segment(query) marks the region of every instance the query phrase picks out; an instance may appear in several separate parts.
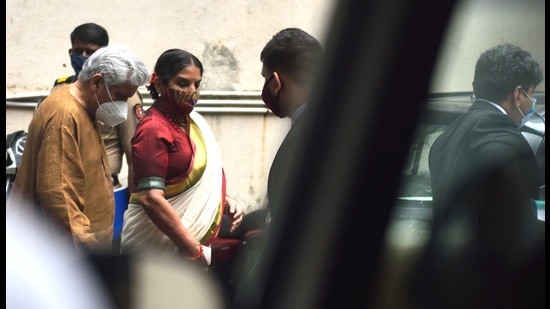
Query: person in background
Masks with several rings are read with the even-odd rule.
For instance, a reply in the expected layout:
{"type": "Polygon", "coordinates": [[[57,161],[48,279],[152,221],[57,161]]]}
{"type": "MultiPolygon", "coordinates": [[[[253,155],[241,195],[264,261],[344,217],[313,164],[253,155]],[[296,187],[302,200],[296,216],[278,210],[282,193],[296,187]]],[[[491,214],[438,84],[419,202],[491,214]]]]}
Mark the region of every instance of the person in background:
{"type": "Polygon", "coordinates": [[[537,220],[537,209],[534,201],[540,196],[537,181],[537,162],[530,146],[522,134],[520,129],[535,112],[535,89],[543,79],[542,68],[529,52],[510,44],[501,44],[482,53],[475,66],[473,84],[474,102],[467,112],[456,119],[434,142],[429,154],[429,165],[433,198],[433,211],[432,236],[418,270],[418,280],[412,285],[417,287],[412,294],[416,296],[420,308],[474,308],[495,307],[506,308],[529,307],[544,300],[544,278],[544,221],[537,220]]]}
{"type": "Polygon", "coordinates": [[[75,82],[64,85],[44,99],[42,103],[35,113],[28,128],[28,134],[21,162],[7,205],[7,211],[16,213],[29,205],[35,215],[45,217],[72,237],[75,247],[93,250],[111,250],[113,232],[114,202],[113,188],[107,155],[100,133],[102,123],[113,127],[126,120],[127,114],[127,99],[134,95],[138,87],[147,83],[149,73],[144,63],[133,54],[123,45],[118,44],[98,49],[84,64],[75,82]]]}
{"type": "Polygon", "coordinates": [[[178,254],[190,260],[197,260],[206,266],[211,264],[211,250],[209,246],[220,230],[223,214],[227,215],[232,224],[228,227],[232,233],[240,224],[243,216],[241,208],[231,199],[226,196],[226,181],[222,165],[221,153],[211,130],[202,116],[193,110],[199,97],[203,71],[203,65],[196,56],[184,50],[178,49],[168,49],[158,59],[148,87],[154,102],[138,125],[132,141],[132,154],[134,165],[134,184],[128,207],[124,214],[123,226],[121,238],[121,252],[126,253],[147,250],[157,253],[178,254]]]}
{"type": "MultiPolygon", "coordinates": [[[[128,115],[127,120],[114,127],[106,125],[102,126],[102,134],[109,161],[114,188],[119,188],[123,186],[119,179],[119,175],[122,169],[123,161],[123,157],[125,157],[128,169],[127,180],[127,185],[130,192],[131,190],[131,181],[133,171],[131,157],[131,140],[138,122],[143,116],[143,101],[141,95],[137,91],[127,100],[128,106],[128,115]]],[[[109,38],[108,33],[105,28],[95,23],[85,23],[76,27],[70,34],[71,46],[68,52],[75,75],[67,76],[59,78],[55,81],[51,93],[62,85],[76,81],[86,59],[92,55],[96,50],[109,44],[109,38]]]]}
{"type": "Polygon", "coordinates": [[[261,74],[265,80],[262,92],[262,99],[268,108],[279,118],[291,117],[292,124],[290,129],[279,148],[270,167],[267,192],[269,210],[274,203],[281,196],[279,187],[290,176],[281,172],[281,167],[288,158],[288,151],[298,143],[295,136],[296,129],[310,97],[311,88],[315,78],[314,73],[322,54],[322,46],[318,40],[303,30],[296,28],[287,28],[276,33],[267,43],[261,52],[260,57],[262,64],[261,74]]]}

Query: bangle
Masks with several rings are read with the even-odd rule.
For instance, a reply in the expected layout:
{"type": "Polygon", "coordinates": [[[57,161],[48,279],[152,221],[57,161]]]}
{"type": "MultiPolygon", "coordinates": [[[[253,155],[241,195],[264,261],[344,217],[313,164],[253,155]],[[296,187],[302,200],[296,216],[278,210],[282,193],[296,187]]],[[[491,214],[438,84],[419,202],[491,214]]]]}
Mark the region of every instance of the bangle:
{"type": "Polygon", "coordinates": [[[199,254],[193,257],[187,257],[187,259],[192,260],[196,260],[200,258],[203,254],[203,248],[201,244],[199,243],[198,243],[200,247],[200,251],[199,254]]]}

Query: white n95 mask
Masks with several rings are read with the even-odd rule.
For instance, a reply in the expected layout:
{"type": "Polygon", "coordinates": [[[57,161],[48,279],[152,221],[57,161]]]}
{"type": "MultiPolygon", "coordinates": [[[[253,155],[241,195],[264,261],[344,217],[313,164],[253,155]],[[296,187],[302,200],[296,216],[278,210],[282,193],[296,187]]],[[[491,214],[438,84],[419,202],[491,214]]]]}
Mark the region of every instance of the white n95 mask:
{"type": "Polygon", "coordinates": [[[98,108],[96,111],[96,119],[100,122],[110,127],[114,127],[119,124],[123,122],[127,119],[127,101],[113,101],[109,91],[107,85],[105,84],[106,89],[111,101],[106,103],[100,104],[96,93],[95,95],[96,101],[98,104],[98,108]]]}

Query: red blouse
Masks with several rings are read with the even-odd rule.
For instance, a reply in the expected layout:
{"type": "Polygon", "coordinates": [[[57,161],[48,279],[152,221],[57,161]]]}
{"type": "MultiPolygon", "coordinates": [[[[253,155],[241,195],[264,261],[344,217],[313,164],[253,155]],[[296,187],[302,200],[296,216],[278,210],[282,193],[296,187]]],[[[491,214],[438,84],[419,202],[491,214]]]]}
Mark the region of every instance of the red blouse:
{"type": "Polygon", "coordinates": [[[132,140],[132,156],[134,172],[134,188],[137,188],[138,180],[145,177],[160,177],[164,179],[167,186],[179,181],[188,175],[191,170],[194,156],[195,146],[190,138],[178,125],[174,123],[170,117],[156,107],[153,106],[147,110],[143,119],[139,122],[132,140]]]}

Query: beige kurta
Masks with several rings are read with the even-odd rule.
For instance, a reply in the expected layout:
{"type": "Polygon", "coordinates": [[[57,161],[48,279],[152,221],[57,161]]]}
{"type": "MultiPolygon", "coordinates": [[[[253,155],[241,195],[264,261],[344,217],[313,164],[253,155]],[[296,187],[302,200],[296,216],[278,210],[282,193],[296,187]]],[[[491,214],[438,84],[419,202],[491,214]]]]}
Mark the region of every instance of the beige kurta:
{"type": "MultiPolygon", "coordinates": [[[[108,157],[112,175],[119,175],[123,165],[123,156],[126,156],[126,162],[128,166],[128,174],[123,176],[127,177],[129,190],[131,193],[132,180],[133,175],[131,167],[131,141],[138,123],[143,116],[143,97],[137,92],[127,100],[128,105],[127,116],[127,120],[114,127],[110,127],[104,124],[101,128],[101,132],[108,157]]],[[[69,82],[74,80],[74,76],[66,76],[68,77],[58,79],[51,91],[51,93],[60,88],[68,84],[69,82]]],[[[39,101],[37,108],[41,103],[39,101]]]]}
{"type": "Polygon", "coordinates": [[[45,214],[51,215],[62,229],[71,233],[75,244],[93,248],[111,249],[114,214],[114,199],[108,160],[100,132],[99,124],[91,119],[86,110],[69,92],[70,85],[65,85],[47,97],[36,111],[29,126],[27,139],[22,159],[7,206],[7,211],[15,211],[30,205],[34,205],[45,214]]]}

